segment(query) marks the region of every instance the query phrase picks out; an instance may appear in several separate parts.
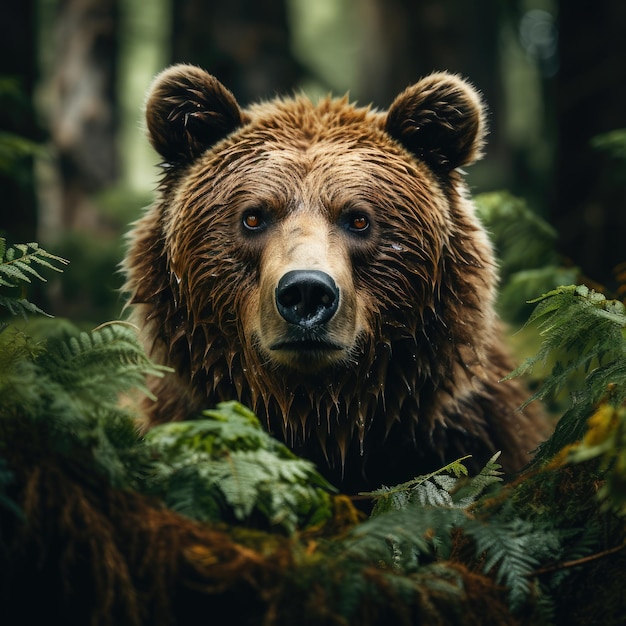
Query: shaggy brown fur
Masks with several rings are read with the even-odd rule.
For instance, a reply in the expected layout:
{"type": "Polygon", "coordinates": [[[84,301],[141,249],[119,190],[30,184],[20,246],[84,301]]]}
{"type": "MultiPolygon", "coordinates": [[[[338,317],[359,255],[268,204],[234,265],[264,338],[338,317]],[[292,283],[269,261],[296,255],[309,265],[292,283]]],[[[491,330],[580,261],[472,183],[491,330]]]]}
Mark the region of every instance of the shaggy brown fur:
{"type": "Polygon", "coordinates": [[[476,216],[459,168],[478,159],[484,136],[484,108],[475,90],[457,76],[435,73],[400,94],[387,113],[356,107],[345,100],[324,99],[316,105],[304,98],[278,99],[241,110],[232,95],[216,79],[195,66],[178,65],[158,75],[148,96],[146,116],[150,140],[165,162],[158,200],[135,225],[125,266],[134,320],[142,329],[151,357],[176,369],[174,374],[151,384],[159,401],[146,408],[150,423],[188,418],[221,400],[237,399],[254,409],[273,434],[316,463],[334,483],[348,491],[391,485],[470,453],[478,466],[499,449],[507,471],[520,469],[544,434],[544,423],[538,413],[517,411],[527,394],[518,382],[499,382],[513,367],[503,348],[493,304],[496,276],[491,246],[476,216]],[[298,286],[315,301],[312,312],[299,310],[287,272],[313,269],[326,285],[298,286]]]}

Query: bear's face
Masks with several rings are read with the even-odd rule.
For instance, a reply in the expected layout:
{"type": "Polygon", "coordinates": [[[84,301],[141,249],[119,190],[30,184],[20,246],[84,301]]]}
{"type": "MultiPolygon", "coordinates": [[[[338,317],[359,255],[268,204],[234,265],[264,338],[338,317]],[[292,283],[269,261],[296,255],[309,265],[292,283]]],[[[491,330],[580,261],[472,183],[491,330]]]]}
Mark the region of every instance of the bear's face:
{"type": "Polygon", "coordinates": [[[148,129],[154,146],[175,170],[176,184],[164,206],[169,267],[196,325],[208,314],[224,336],[241,345],[251,358],[254,349],[264,367],[285,366],[305,373],[359,360],[366,344],[378,335],[386,318],[399,325],[403,317],[434,307],[434,294],[452,221],[440,181],[453,167],[476,158],[482,137],[481,108],[476,94],[460,80],[446,75],[432,76],[421,90],[400,96],[387,115],[353,107],[345,100],[325,101],[316,107],[306,99],[266,103],[241,111],[231,95],[211,77],[196,68],[185,66],[168,70],[156,80],[147,104],[148,129]],[[446,90],[455,97],[445,105],[463,119],[469,130],[445,129],[451,121],[437,119],[442,111],[431,111],[421,99],[428,98],[439,107],[446,90]],[[425,141],[415,143],[422,160],[407,150],[422,132],[425,141]],[[437,147],[430,154],[427,140],[437,147]]]}
{"type": "Polygon", "coordinates": [[[440,201],[436,183],[426,169],[408,161],[379,128],[379,118],[370,112],[355,116],[347,130],[358,136],[358,141],[343,138],[347,124],[334,122],[345,103],[322,113],[303,100],[297,110],[300,119],[282,121],[275,110],[262,111],[230,140],[199,157],[179,181],[186,194],[172,203],[167,245],[173,270],[193,311],[219,310],[222,333],[237,338],[243,347],[257,349],[259,361],[271,369],[280,365],[307,373],[331,366],[360,359],[364,344],[376,334],[381,319],[399,320],[408,308],[433,306],[433,289],[449,228],[446,203],[440,201]],[[255,146],[254,152],[241,152],[240,145],[255,146]],[[277,125],[268,132],[269,121],[277,125]]]}
{"type": "MultiPolygon", "coordinates": [[[[447,429],[472,394],[494,355],[495,319],[492,308],[495,277],[491,247],[475,216],[459,169],[479,157],[483,139],[483,109],[477,93],[460,78],[443,73],[429,76],[399,95],[387,112],[355,107],[346,98],[313,104],[305,98],[278,99],[241,109],[232,95],[215,78],[194,66],[178,65],[156,77],[145,106],[149,138],[165,163],[159,198],[135,226],[126,265],[135,321],[143,328],[151,355],[176,369],[176,377],[155,391],[166,398],[153,421],[178,419],[221,400],[240,399],[267,420],[268,428],[290,443],[315,440],[327,459],[338,454],[342,461],[355,439],[361,448],[373,422],[382,421],[381,439],[399,421],[410,434],[417,423],[432,441],[438,424],[447,429]]],[[[482,430],[484,424],[463,416],[462,433],[482,430]]]]}

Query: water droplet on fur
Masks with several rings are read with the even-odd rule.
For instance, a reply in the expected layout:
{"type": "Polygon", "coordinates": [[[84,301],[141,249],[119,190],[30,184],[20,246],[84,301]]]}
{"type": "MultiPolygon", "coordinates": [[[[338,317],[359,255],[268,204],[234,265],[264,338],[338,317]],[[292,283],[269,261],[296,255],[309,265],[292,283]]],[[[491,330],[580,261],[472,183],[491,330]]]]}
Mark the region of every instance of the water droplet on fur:
{"type": "Polygon", "coordinates": [[[401,245],[396,243],[392,243],[391,246],[394,250],[399,251],[404,251],[404,247],[401,245]]]}
{"type": "Polygon", "coordinates": [[[365,422],[363,417],[360,412],[361,408],[361,401],[358,402],[359,408],[359,413],[356,424],[358,431],[359,446],[359,450],[360,456],[364,456],[364,448],[365,426],[365,422]]]}

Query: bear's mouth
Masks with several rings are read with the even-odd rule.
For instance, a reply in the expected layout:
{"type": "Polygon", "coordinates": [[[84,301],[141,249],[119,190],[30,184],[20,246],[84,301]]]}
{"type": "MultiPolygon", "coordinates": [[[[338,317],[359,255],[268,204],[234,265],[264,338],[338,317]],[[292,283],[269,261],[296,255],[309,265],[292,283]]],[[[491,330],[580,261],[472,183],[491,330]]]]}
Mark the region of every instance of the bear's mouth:
{"type": "Polygon", "coordinates": [[[316,352],[339,351],[343,350],[343,346],[335,342],[325,340],[310,338],[303,338],[299,339],[291,339],[279,340],[270,346],[270,350],[275,351],[312,352],[316,352]]]}
{"type": "Polygon", "coordinates": [[[290,328],[285,334],[269,346],[270,350],[275,351],[285,351],[307,353],[340,351],[344,349],[343,345],[331,339],[325,329],[314,329],[290,328]]]}

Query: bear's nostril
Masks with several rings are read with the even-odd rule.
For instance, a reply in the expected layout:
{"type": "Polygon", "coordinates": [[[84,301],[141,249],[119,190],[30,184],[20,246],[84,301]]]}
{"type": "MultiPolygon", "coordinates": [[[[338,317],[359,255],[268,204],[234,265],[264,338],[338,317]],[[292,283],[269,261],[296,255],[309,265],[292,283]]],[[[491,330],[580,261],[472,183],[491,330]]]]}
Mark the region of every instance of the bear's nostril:
{"type": "Polygon", "coordinates": [[[278,311],[283,318],[290,323],[309,328],[325,324],[333,317],[338,307],[339,299],[339,290],[331,276],[318,270],[295,270],[286,273],[280,280],[276,290],[276,302],[278,311]]]}

